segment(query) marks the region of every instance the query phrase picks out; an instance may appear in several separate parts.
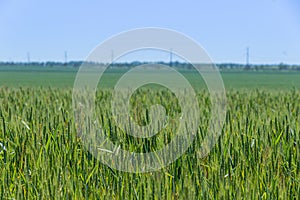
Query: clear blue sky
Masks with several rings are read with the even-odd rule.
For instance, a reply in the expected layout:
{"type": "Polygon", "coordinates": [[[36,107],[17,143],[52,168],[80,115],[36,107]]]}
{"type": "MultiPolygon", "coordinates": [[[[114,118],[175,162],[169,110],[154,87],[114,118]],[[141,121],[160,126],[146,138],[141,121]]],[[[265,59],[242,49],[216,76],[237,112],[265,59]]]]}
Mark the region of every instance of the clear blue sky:
{"type": "Polygon", "coordinates": [[[296,0],[199,0],[176,1],[162,0],[140,1],[135,0],[115,1],[89,0],[85,1],[57,0],[46,1],[36,0],[0,0],[0,61],[26,61],[28,51],[32,61],[63,61],[65,49],[68,53],[68,60],[82,60],[87,57],[90,51],[107,38],[122,31],[135,28],[146,27],[158,27],[174,29],[191,37],[203,46],[215,62],[234,62],[245,63],[246,46],[250,46],[250,62],[255,63],[291,63],[300,64],[300,1],[296,0]]]}

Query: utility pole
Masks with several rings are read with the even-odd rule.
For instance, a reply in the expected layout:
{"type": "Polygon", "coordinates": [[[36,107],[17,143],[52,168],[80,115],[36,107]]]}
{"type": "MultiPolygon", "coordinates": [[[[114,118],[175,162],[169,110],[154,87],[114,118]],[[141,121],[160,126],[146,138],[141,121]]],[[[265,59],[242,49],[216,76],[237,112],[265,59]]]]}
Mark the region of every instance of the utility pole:
{"type": "Polygon", "coordinates": [[[173,57],[172,59],[173,55],[172,49],[170,49],[170,63],[169,64],[171,68],[172,66],[172,61],[173,57]]]}
{"type": "Polygon", "coordinates": [[[249,56],[249,47],[247,47],[246,50],[246,68],[249,69],[250,69],[249,58],[250,54],[249,56]]]}
{"type": "Polygon", "coordinates": [[[68,54],[67,56],[67,52],[66,50],[64,56],[65,60],[64,58],[65,62],[66,65],[68,60],[67,59],[68,54]]]}

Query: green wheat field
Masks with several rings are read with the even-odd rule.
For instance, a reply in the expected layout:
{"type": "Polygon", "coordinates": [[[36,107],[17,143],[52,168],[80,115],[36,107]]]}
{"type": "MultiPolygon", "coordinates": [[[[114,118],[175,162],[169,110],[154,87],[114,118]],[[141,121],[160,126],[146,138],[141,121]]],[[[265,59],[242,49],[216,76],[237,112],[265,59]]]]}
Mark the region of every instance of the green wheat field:
{"type": "MultiPolygon", "coordinates": [[[[206,134],[210,108],[210,97],[203,83],[196,78],[194,73],[184,72],[183,74],[196,88],[201,120],[194,142],[184,154],[172,164],[158,171],[146,173],[128,173],[115,170],[101,163],[87,151],[77,133],[72,104],[72,89],[76,73],[75,71],[0,71],[0,199],[158,199],[300,199],[300,72],[222,72],[227,96],[227,110],[225,123],[220,138],[207,157],[199,158],[198,155],[201,143],[206,134]]],[[[117,128],[109,114],[112,86],[122,74],[120,70],[108,73],[99,84],[103,86],[96,93],[96,113],[110,140],[133,152],[146,152],[153,151],[168,143],[173,138],[180,110],[179,106],[173,93],[163,89],[158,92],[148,88],[142,88],[136,92],[132,98],[132,114],[138,123],[147,124],[147,107],[154,103],[158,103],[164,106],[172,123],[156,136],[142,140],[129,136],[117,128]],[[139,103],[146,106],[139,109],[139,103]]]]}

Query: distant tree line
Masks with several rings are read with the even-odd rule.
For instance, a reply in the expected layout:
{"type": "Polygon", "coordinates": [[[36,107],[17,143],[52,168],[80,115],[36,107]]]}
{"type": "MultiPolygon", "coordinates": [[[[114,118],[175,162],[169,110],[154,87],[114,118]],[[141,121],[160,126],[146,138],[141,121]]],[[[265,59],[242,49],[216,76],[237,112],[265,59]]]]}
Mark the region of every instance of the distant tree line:
{"type": "MultiPolygon", "coordinates": [[[[82,64],[95,65],[95,66],[104,65],[103,63],[88,62],[82,61],[71,61],[66,63],[64,62],[55,62],[50,61],[46,62],[0,62],[0,68],[8,69],[12,67],[16,67],[19,69],[24,67],[24,69],[28,67],[28,68],[32,67],[37,68],[54,68],[52,67],[59,68],[79,68],[82,64]]],[[[244,70],[249,71],[274,70],[285,71],[283,70],[296,71],[300,71],[300,65],[291,65],[282,63],[276,64],[253,64],[249,65],[234,63],[221,63],[219,64],[214,64],[221,70],[244,70]]],[[[110,67],[115,68],[130,68],[145,64],[149,64],[149,62],[142,62],[136,61],[134,62],[112,63],[111,62],[110,67]]],[[[176,61],[171,63],[169,62],[155,62],[154,64],[167,65],[175,68],[186,69],[193,69],[193,65],[189,63],[185,63],[176,61]]],[[[203,63],[202,66],[206,66],[203,63]]]]}

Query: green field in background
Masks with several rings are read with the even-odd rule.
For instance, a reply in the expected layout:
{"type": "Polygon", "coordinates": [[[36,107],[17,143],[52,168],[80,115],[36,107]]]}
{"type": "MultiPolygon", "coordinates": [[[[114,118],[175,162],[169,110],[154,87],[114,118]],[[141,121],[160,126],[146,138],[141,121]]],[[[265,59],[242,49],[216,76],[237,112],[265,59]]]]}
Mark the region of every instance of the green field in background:
{"type": "MultiPolygon", "coordinates": [[[[278,90],[289,90],[293,88],[300,89],[300,72],[282,72],[276,71],[272,72],[258,72],[252,71],[248,72],[244,71],[223,71],[221,73],[226,89],[255,89],[278,90]]],[[[75,70],[65,71],[50,71],[46,70],[34,71],[0,71],[0,87],[34,87],[49,86],[61,88],[62,87],[73,87],[74,81],[77,73],[75,70]]],[[[111,70],[105,73],[100,82],[101,87],[110,88],[114,86],[117,81],[126,71],[124,70],[111,70]]],[[[194,88],[201,89],[205,87],[205,85],[199,74],[193,71],[185,70],[181,72],[190,82],[194,88]]]]}

